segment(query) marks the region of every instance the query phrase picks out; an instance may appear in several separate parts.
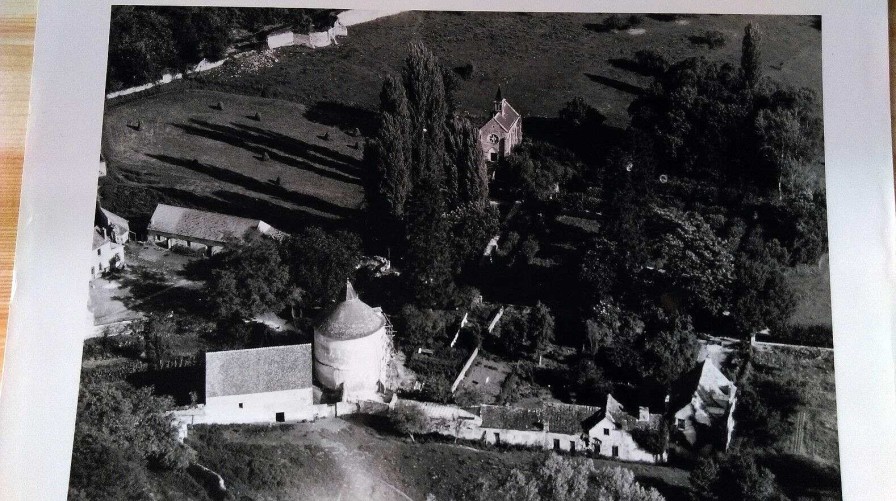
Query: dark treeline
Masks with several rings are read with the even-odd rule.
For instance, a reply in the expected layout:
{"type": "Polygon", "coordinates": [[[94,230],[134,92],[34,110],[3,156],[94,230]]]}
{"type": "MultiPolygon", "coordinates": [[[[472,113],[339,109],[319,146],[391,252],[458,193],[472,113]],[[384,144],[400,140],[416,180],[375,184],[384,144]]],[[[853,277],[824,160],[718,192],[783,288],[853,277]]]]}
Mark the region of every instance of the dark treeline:
{"type": "Polygon", "coordinates": [[[175,7],[119,6],[112,10],[107,81],[107,90],[114,90],[133,85],[138,85],[157,80],[168,70],[182,70],[204,59],[220,60],[233,43],[265,29],[280,26],[288,26],[307,31],[331,27],[337,11],[325,9],[249,8],[215,7],[175,7]]]}

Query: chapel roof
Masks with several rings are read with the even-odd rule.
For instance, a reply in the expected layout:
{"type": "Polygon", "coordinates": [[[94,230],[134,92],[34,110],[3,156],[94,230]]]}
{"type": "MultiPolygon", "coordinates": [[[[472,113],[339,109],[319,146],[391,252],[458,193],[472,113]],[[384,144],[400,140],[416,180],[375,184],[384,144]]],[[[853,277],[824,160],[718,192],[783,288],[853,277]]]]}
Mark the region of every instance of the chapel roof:
{"type": "Polygon", "coordinates": [[[493,120],[505,131],[509,131],[516,123],[520,118],[520,114],[508,103],[506,99],[501,99],[500,102],[501,110],[493,115],[493,120]]]}

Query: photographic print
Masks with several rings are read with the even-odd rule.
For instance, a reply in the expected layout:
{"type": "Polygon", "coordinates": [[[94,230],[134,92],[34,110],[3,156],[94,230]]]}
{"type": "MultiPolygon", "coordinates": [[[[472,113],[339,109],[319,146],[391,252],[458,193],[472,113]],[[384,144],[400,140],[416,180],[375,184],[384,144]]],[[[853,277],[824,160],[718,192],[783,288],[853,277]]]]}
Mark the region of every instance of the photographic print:
{"type": "Polygon", "coordinates": [[[681,500],[840,499],[822,107],[822,20],[821,16],[407,11],[208,7],[114,6],[111,11],[105,102],[93,238],[89,307],[96,325],[85,339],[69,489],[70,499],[681,500]]]}

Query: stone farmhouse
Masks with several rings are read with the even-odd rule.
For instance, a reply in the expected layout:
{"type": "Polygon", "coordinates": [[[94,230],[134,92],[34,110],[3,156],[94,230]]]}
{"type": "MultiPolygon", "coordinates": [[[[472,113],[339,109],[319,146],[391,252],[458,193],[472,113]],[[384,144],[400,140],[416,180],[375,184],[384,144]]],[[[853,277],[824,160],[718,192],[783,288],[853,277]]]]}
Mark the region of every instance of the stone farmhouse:
{"type": "Polygon", "coordinates": [[[312,417],[313,394],[311,371],[312,349],[311,344],[292,345],[205,353],[205,401],[203,422],[220,424],[277,422],[308,419],[312,417]]]}
{"type": "Polygon", "coordinates": [[[490,162],[496,162],[511,154],[512,150],[522,142],[522,121],[520,115],[502,96],[500,87],[495,96],[492,118],[479,129],[479,140],[486,160],[490,162]]]}
{"type": "Polygon", "coordinates": [[[558,403],[544,403],[540,407],[530,408],[511,406],[481,405],[480,410],[481,424],[477,438],[491,444],[508,444],[539,448],[550,450],[575,452],[589,449],[588,432],[598,420],[600,408],[596,407],[558,403]]]}
{"type": "Polygon", "coordinates": [[[204,252],[210,256],[230,245],[245,241],[259,234],[279,240],[285,237],[286,233],[276,229],[263,221],[163,204],[158,204],[147,227],[147,232],[149,241],[167,248],[180,246],[204,252]]]}
{"type": "Polygon", "coordinates": [[[637,442],[634,435],[639,431],[650,432],[661,432],[664,422],[662,414],[651,414],[648,407],[639,407],[638,416],[633,416],[627,413],[619,402],[610,393],[607,397],[607,403],[602,417],[597,424],[588,430],[588,435],[593,443],[594,451],[600,455],[630,461],[648,462],[652,463],[665,462],[667,458],[667,453],[655,454],[644,449],[637,442]]]}
{"type": "MultiPolygon", "coordinates": [[[[692,391],[689,400],[681,406],[674,416],[674,424],[677,431],[689,445],[711,444],[726,451],[730,443],[734,427],[733,414],[736,402],[736,387],[716,366],[708,357],[700,367],[685,378],[684,384],[688,391],[692,391]]],[[[676,399],[679,405],[684,398],[676,399]]]]}
{"type": "Polygon", "coordinates": [[[104,273],[112,269],[124,267],[125,261],[124,244],[130,237],[129,224],[127,220],[103,208],[97,202],[95,214],[92,249],[93,253],[91,271],[91,278],[98,278],[104,273]]]}
{"type": "Polygon", "coordinates": [[[114,242],[101,228],[95,227],[93,234],[93,244],[92,246],[93,254],[91,270],[91,278],[97,278],[109,270],[123,267],[125,263],[124,245],[114,242]]]}
{"type": "Polygon", "coordinates": [[[103,208],[98,203],[95,214],[95,226],[105,231],[109,239],[116,243],[123,244],[127,242],[133,235],[130,229],[128,220],[103,208]]]}

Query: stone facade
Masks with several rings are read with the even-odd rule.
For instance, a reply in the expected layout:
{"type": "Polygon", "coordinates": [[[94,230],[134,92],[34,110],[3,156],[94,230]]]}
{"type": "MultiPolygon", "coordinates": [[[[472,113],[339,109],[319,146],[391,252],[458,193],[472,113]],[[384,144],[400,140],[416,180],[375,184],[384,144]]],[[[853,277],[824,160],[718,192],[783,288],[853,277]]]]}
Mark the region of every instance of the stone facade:
{"type": "Polygon", "coordinates": [[[496,162],[511,154],[514,148],[522,142],[523,135],[522,130],[522,119],[518,112],[502,97],[499,89],[494,102],[493,115],[491,119],[479,129],[479,139],[485,159],[490,162],[496,162]]]}

